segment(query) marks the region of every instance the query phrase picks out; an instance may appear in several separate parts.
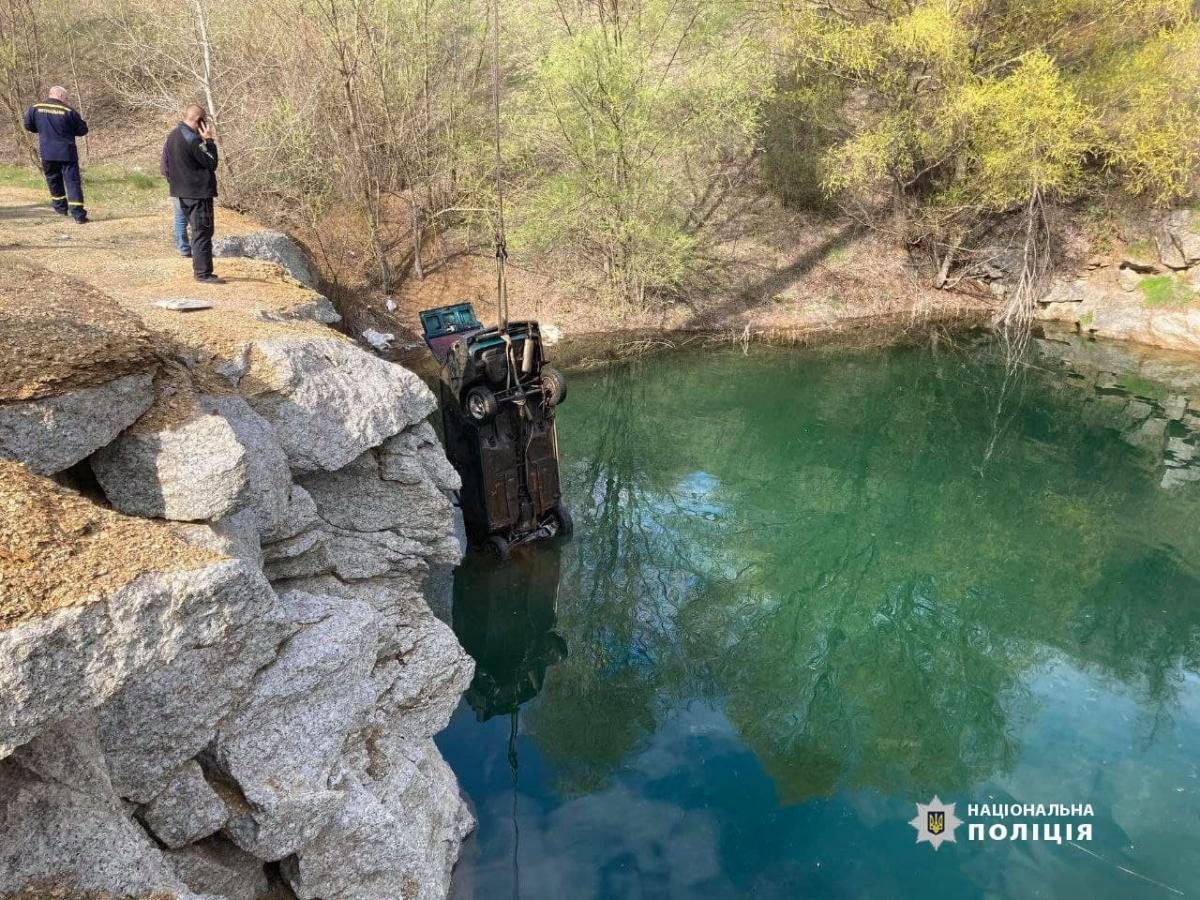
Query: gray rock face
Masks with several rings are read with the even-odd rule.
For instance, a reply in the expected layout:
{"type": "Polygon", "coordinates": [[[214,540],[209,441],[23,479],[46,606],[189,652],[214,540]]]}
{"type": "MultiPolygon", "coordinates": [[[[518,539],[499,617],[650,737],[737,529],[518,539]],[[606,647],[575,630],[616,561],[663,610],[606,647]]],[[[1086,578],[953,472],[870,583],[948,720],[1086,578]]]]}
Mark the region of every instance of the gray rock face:
{"type": "Polygon", "coordinates": [[[270,425],[239,396],[200,398],[198,414],[177,427],[159,430],[127,432],[92,457],[92,467],[113,506],[130,515],[189,521],[217,520],[246,505],[254,510],[259,532],[270,532],[280,527],[288,511],[291,477],[286,457],[270,425]]]}
{"type": "Polygon", "coordinates": [[[196,609],[207,617],[202,626],[177,636],[177,649],[167,663],[141,675],[111,697],[100,711],[100,731],[114,782],[121,795],[137,802],[148,802],[164,789],[176,768],[199,753],[214,738],[219,721],[246,695],[255,672],[273,659],[279,646],[296,629],[260,572],[241,562],[243,577],[230,589],[217,594],[208,610],[196,609]]]}
{"type": "Polygon", "coordinates": [[[305,846],[342,805],[342,792],[329,788],[329,778],[349,734],[358,728],[383,689],[372,677],[378,639],[375,613],[363,603],[290,592],[283,599],[294,606],[294,620],[300,627],[272,663],[254,681],[251,691],[234,716],[222,724],[215,746],[214,761],[239,786],[250,808],[233,816],[226,830],[237,845],[263,859],[276,860],[305,846]]]}
{"type": "Polygon", "coordinates": [[[1085,298],[1085,290],[1081,281],[1056,281],[1051,284],[1046,294],[1041,302],[1045,304],[1074,303],[1082,302],[1085,298]]]}
{"type": "Polygon", "coordinates": [[[461,489],[462,485],[460,476],[450,463],[431,425],[426,420],[387,440],[379,450],[380,475],[383,479],[408,484],[415,484],[428,481],[441,491],[452,491],[461,489]]]}
{"type": "Polygon", "coordinates": [[[1200,309],[1192,305],[1155,307],[1143,304],[1141,292],[1125,293],[1115,288],[1109,292],[1094,286],[1079,302],[1044,302],[1035,315],[1040,320],[1070,323],[1089,333],[1104,337],[1193,353],[1200,352],[1200,309]]]}
{"type": "Polygon", "coordinates": [[[245,345],[233,351],[230,355],[216,358],[213,362],[213,369],[226,380],[232,388],[237,389],[243,376],[248,369],[250,346],[245,345]]]}
{"type": "Polygon", "coordinates": [[[347,800],[335,818],[302,853],[284,862],[283,872],[296,894],[305,900],[391,900],[395,897],[441,899],[448,894],[451,873],[461,841],[474,826],[474,820],[458,792],[454,776],[429,738],[406,741],[386,733],[372,736],[370,771],[347,772],[341,783],[347,800]],[[354,881],[343,878],[346,869],[360,874],[354,881]],[[410,816],[405,811],[418,808],[425,812],[421,817],[410,816]]]}
{"type": "Polygon", "coordinates": [[[245,503],[249,485],[249,464],[246,448],[242,445],[232,424],[222,415],[207,413],[195,416],[177,427],[159,431],[128,431],[91,457],[92,468],[108,499],[117,510],[129,515],[185,521],[217,520],[245,503]]]}
{"type": "Polygon", "coordinates": [[[121,895],[166,891],[185,899],[195,897],[175,875],[158,850],[124,808],[108,780],[103,755],[87,716],[61,723],[0,763],[0,894],[15,891],[50,874],[57,879],[74,881],[80,888],[111,891],[121,895]]]}
{"type": "Polygon", "coordinates": [[[263,539],[270,541],[263,548],[263,564],[266,574],[273,581],[284,578],[301,576],[291,573],[314,574],[332,571],[332,566],[322,554],[327,533],[317,513],[315,504],[306,490],[298,484],[293,484],[287,513],[280,525],[263,539]]]}
{"type": "Polygon", "coordinates": [[[1200,232],[1189,226],[1186,230],[1181,228],[1173,234],[1173,238],[1182,258],[1189,268],[1200,263],[1200,232]]]}
{"type": "Polygon", "coordinates": [[[14,752],[11,759],[29,773],[45,782],[59,784],[102,800],[110,799],[113,793],[106,763],[98,743],[95,721],[90,714],[82,714],[74,718],[60,722],[14,752]]]}
{"type": "Polygon", "coordinates": [[[362,533],[347,530],[331,529],[325,545],[326,558],[330,561],[334,574],[345,581],[352,581],[377,577],[398,571],[410,571],[423,565],[424,545],[389,531],[362,533]]]}
{"type": "Polygon", "coordinates": [[[428,426],[423,423],[402,433],[382,461],[370,450],[339,471],[308,474],[300,480],[313,501],[320,528],[267,549],[267,573],[274,580],[309,578],[330,573],[350,582],[389,576],[410,576],[415,583],[424,579],[430,566],[457,564],[462,550],[453,535],[453,509],[441,485],[457,483],[457,477],[428,426]],[[403,480],[384,480],[382,475],[386,466],[403,480]]]}
{"type": "Polygon", "coordinates": [[[248,484],[247,503],[255,512],[259,532],[267,536],[282,527],[290,509],[291,475],[286,456],[269,423],[259,415],[240,397],[214,397],[203,400],[204,408],[227,421],[245,452],[248,484]]]}
{"type": "Polygon", "coordinates": [[[364,352],[348,342],[332,338],[291,338],[259,342],[251,353],[249,369],[240,382],[241,390],[255,410],[271,423],[294,471],[302,473],[343,468],[367,450],[425,418],[437,406],[433,394],[415,374],[364,352]]]}
{"type": "Polygon", "coordinates": [[[136,895],[157,889],[186,900],[255,899],[268,889],[263,863],[278,861],[302,897],[444,897],[461,840],[473,824],[455,780],[429,738],[445,725],[474,669],[449,628],[432,616],[425,597],[431,571],[443,573],[461,556],[446,492],[459,484],[425,418],[436,401],[417,377],[338,339],[306,336],[257,343],[228,375],[244,396],[200,397],[196,414],[175,428],[124,431],[90,459],[114,506],[127,512],[180,519],[187,539],[231,558],[195,570],[143,576],[103,601],[70,607],[0,632],[0,894],[36,877],[77,877],[82,887],[136,895]]]}
{"type": "Polygon", "coordinates": [[[164,854],[177,875],[190,889],[199,893],[231,900],[256,900],[267,892],[270,886],[261,861],[244,852],[227,840],[218,836],[177,850],[171,850],[164,854]]]}
{"type": "Polygon", "coordinates": [[[305,489],[293,483],[286,515],[277,528],[263,535],[264,542],[277,542],[293,538],[302,534],[319,524],[319,519],[314,501],[305,489]]]}
{"type": "Polygon", "coordinates": [[[1175,270],[1185,269],[1200,263],[1200,230],[1192,225],[1190,210],[1176,210],[1169,215],[1156,239],[1161,260],[1166,267],[1175,270]]]}
{"type": "Polygon", "coordinates": [[[248,506],[208,525],[183,525],[183,532],[190,543],[206,546],[226,556],[245,560],[261,568],[262,562],[261,542],[256,511],[248,506]]]}
{"type": "Polygon", "coordinates": [[[327,297],[314,293],[312,301],[286,311],[266,310],[257,312],[257,317],[264,321],[277,322],[285,322],[303,320],[313,321],[328,325],[336,324],[341,321],[341,316],[327,297]]]}
{"type": "Polygon", "coordinates": [[[1187,261],[1169,233],[1162,233],[1156,239],[1156,243],[1159,253],[1159,257],[1164,266],[1169,269],[1176,270],[1187,268],[1187,261]]]}
{"type": "Polygon", "coordinates": [[[380,900],[396,897],[440,898],[446,896],[459,845],[474,824],[453,775],[430,738],[445,726],[475,669],[448,626],[436,619],[418,596],[394,591],[394,581],[341,588],[359,597],[371,597],[382,618],[400,621],[394,652],[404,664],[371,715],[370,726],[353,740],[342,761],[339,785],[346,797],[340,811],[310,844],[285,863],[282,870],[299,897],[338,900],[380,900]],[[347,866],[360,876],[348,881],[343,874],[347,866]],[[407,814],[410,809],[424,810],[419,818],[407,814]]]}
{"type": "Polygon", "coordinates": [[[328,550],[329,533],[326,528],[273,546],[268,550],[273,555],[264,562],[264,571],[272,583],[287,582],[294,579],[302,579],[334,573],[335,563],[328,550]]]}
{"type": "Polygon", "coordinates": [[[267,563],[293,559],[309,552],[325,540],[327,536],[326,532],[319,529],[313,529],[271,544],[264,551],[264,562],[267,563]]]}
{"type": "Polygon", "coordinates": [[[219,257],[245,257],[277,263],[303,286],[316,288],[316,274],[305,252],[288,236],[278,231],[262,230],[245,234],[225,236],[213,241],[213,255],[219,257]]]}
{"type": "Polygon", "coordinates": [[[415,539],[448,533],[452,528],[452,507],[446,495],[427,474],[415,481],[384,481],[373,453],[369,452],[342,470],[310,475],[302,478],[301,482],[314,500],[319,516],[331,525],[348,531],[365,532],[392,530],[415,539]]]}
{"type": "Polygon", "coordinates": [[[410,596],[401,616],[406,626],[397,632],[397,653],[404,664],[400,674],[387,690],[376,710],[375,722],[378,727],[398,735],[431,737],[445,728],[474,674],[474,662],[463,650],[451,628],[436,618],[427,608],[417,609],[410,596]]]}
{"type": "Polygon", "coordinates": [[[389,716],[407,715],[417,709],[428,710],[436,701],[444,704],[426,720],[423,715],[413,722],[414,733],[434,735],[444,727],[473,674],[474,662],[463,651],[452,631],[432,613],[421,590],[423,568],[409,574],[347,583],[335,577],[325,576],[288,582],[285,589],[359,601],[368,604],[378,616],[380,636],[378,655],[379,660],[399,658],[405,667],[382,699],[389,716]],[[430,678],[427,688],[415,687],[416,682],[426,677],[430,678]]]}
{"type": "Polygon", "coordinates": [[[229,818],[225,804],[205,779],[200,766],[195,761],[188,761],[174,776],[156,797],[139,811],[139,817],[148,829],[168,847],[174,849],[196,842],[217,832],[229,818]]]}
{"type": "Polygon", "coordinates": [[[100,386],[80,389],[52,397],[29,401],[0,404],[0,457],[23,462],[35,473],[49,475],[69,468],[112,441],[146,411],[154,401],[153,372],[125,376],[100,386]]]}
{"type": "Polygon", "coordinates": [[[338,900],[380,900],[399,896],[441,898],[448,893],[451,872],[461,841],[475,824],[458,790],[456,779],[429,738],[445,726],[475,670],[450,628],[435,618],[417,594],[397,590],[395,580],[340,587],[340,592],[369,600],[384,621],[400,621],[393,649],[402,663],[399,673],[373,711],[368,728],[355,737],[343,759],[338,783],[346,798],[338,813],[311,843],[285,863],[282,870],[299,897],[338,900]],[[347,866],[361,876],[349,881],[342,874],[347,866]],[[414,818],[406,811],[419,808],[425,813],[414,818]]]}
{"type": "Polygon", "coordinates": [[[1122,290],[1128,293],[1132,293],[1138,289],[1138,285],[1147,277],[1130,268],[1122,267],[1118,270],[1118,282],[1122,290]]]}
{"type": "MultiPolygon", "coordinates": [[[[238,561],[223,561],[194,570],[142,576],[104,601],[72,607],[0,632],[0,758],[61,719],[102,705],[126,688],[146,681],[148,690],[153,675],[187,651],[210,647],[224,640],[234,610],[259,606],[271,593],[261,574],[238,561]]],[[[209,686],[191,682],[175,700],[183,707],[202,700],[209,686]]]]}

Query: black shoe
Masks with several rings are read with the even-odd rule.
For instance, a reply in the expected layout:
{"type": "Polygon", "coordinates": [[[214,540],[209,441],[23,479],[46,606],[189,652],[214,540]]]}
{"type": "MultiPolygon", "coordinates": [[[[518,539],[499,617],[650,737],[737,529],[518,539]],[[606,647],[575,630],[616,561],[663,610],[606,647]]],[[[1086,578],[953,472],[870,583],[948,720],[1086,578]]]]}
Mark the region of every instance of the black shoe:
{"type": "Polygon", "coordinates": [[[75,223],[81,225],[90,223],[91,220],[85,216],[83,217],[75,218],[75,223]]]}
{"type": "Polygon", "coordinates": [[[64,209],[60,210],[58,209],[54,209],[54,212],[61,216],[67,217],[69,213],[68,210],[64,209]]]}
{"type": "Polygon", "coordinates": [[[226,280],[212,273],[200,276],[194,276],[195,280],[198,282],[206,284],[224,284],[226,280]]]}
{"type": "Polygon", "coordinates": [[[192,253],[189,251],[180,251],[180,256],[183,258],[188,258],[188,259],[192,258],[192,253]]]}

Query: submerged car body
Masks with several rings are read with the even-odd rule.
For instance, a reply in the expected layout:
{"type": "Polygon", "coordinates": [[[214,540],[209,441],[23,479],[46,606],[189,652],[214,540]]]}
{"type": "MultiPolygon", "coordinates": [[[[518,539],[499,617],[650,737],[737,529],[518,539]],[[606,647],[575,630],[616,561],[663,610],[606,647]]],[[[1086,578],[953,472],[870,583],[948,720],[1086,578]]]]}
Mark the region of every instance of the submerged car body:
{"type": "Polygon", "coordinates": [[[513,545],[571,533],[572,521],[561,499],[554,411],[566,396],[566,383],[562,374],[544,364],[544,350],[537,321],[510,322],[505,329],[483,327],[470,304],[462,303],[421,312],[425,340],[440,366],[440,396],[447,456],[462,477],[461,505],[468,538],[473,545],[486,547],[503,560],[513,545]]]}

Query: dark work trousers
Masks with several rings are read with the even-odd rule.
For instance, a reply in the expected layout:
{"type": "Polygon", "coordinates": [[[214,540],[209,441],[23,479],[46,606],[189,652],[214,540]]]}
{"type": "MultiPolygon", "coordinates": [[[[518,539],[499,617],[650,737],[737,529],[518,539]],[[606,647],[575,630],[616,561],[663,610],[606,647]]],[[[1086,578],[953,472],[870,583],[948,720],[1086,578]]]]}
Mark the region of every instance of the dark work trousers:
{"type": "Polygon", "coordinates": [[[193,270],[195,276],[199,277],[213,274],[212,249],[214,230],[214,199],[200,199],[179,198],[180,205],[186,216],[190,227],[193,270]]]}
{"type": "Polygon", "coordinates": [[[64,214],[69,211],[76,220],[86,219],[82,184],[79,164],[75,162],[44,160],[42,164],[54,209],[58,212],[64,214]]]}

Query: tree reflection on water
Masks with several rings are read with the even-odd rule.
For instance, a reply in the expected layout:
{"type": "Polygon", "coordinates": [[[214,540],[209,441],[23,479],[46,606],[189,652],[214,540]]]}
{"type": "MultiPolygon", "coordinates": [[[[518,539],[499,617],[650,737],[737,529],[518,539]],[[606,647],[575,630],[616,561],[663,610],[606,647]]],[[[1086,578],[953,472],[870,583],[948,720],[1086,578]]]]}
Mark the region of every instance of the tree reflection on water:
{"type": "Polygon", "coordinates": [[[769,772],[784,803],[862,786],[893,793],[952,792],[1011,769],[1020,755],[1020,727],[1037,709],[1028,683],[1038,669],[1058,659],[1137,689],[1150,713],[1139,727],[1149,736],[1171,715],[1184,672],[1200,669],[1200,581],[1197,577],[1196,491],[1163,491],[1130,447],[1087,416],[1078,387],[1038,374],[1001,435],[992,428],[1000,375],[970,351],[925,349],[853,354],[716,353],[621,366],[577,382],[561,424],[565,481],[577,524],[575,539],[558,550],[539,548],[506,575],[467,574],[455,602],[455,627],[481,667],[469,701],[481,717],[507,711],[542,693],[526,712],[525,726],[553,767],[556,791],[567,797],[596,791],[655,731],[670,711],[697,700],[718,706],[769,772]],[[519,595],[523,633],[494,629],[519,595]],[[535,612],[551,595],[558,598],[558,625],[535,612]]]}

